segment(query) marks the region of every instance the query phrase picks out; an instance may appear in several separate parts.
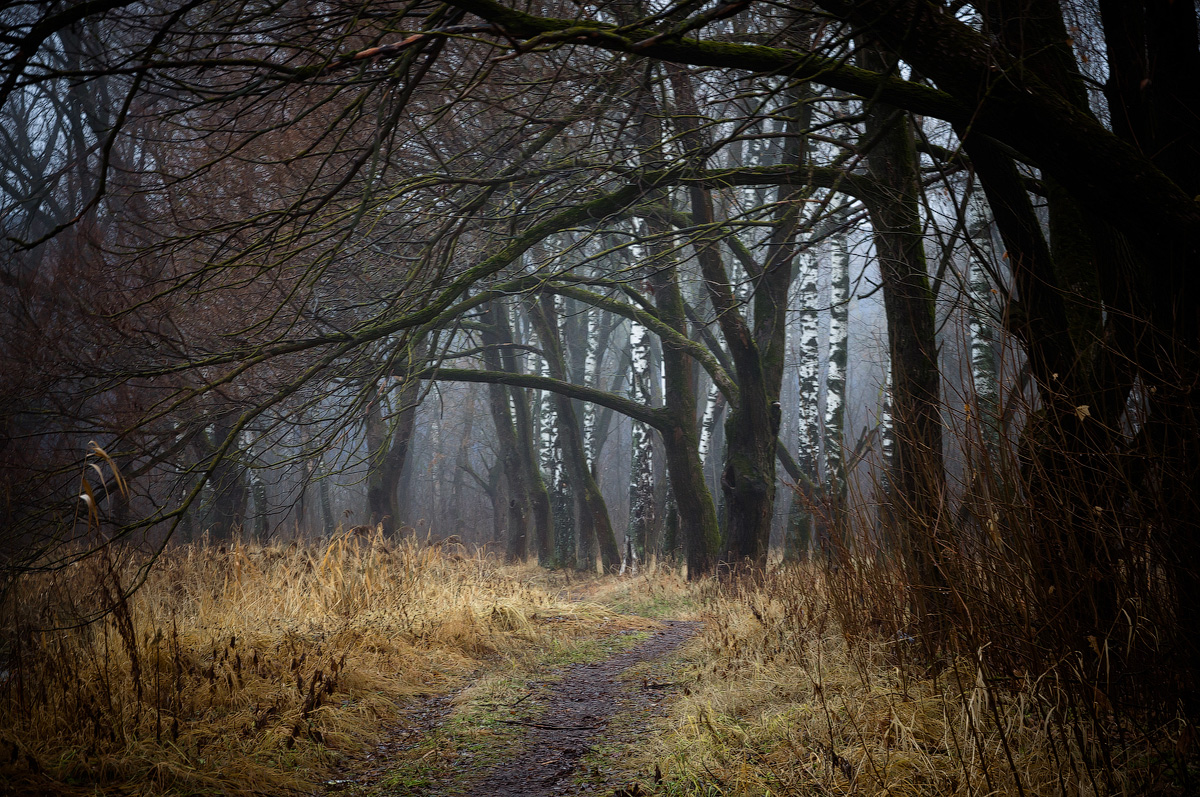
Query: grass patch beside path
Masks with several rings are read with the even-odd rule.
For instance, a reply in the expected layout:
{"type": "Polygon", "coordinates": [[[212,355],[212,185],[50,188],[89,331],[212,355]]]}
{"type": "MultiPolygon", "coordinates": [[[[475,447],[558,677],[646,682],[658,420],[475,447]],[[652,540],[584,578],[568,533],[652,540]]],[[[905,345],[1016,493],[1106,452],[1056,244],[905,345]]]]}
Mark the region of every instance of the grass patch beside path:
{"type": "Polygon", "coordinates": [[[673,678],[684,685],[683,694],[669,704],[669,715],[655,723],[623,765],[640,776],[633,794],[660,797],[734,797],[859,795],[885,797],[977,797],[981,795],[1149,795],[1175,797],[1194,793],[1200,774],[1194,749],[1183,748],[1192,739],[1181,722],[1173,719],[1148,730],[1126,728],[1123,743],[1102,748],[1098,732],[1106,722],[1110,741],[1117,720],[1098,698],[1091,711],[1073,710],[1055,672],[1016,675],[993,670],[986,658],[948,657],[929,662],[920,658],[913,639],[903,636],[888,637],[870,628],[847,630],[839,623],[825,572],[813,565],[783,566],[756,577],[705,589],[706,628],[676,656],[673,678]],[[1179,751],[1177,761],[1154,761],[1145,755],[1152,745],[1179,751]]]}
{"type": "Polygon", "coordinates": [[[689,581],[677,570],[669,568],[657,568],[652,572],[644,570],[638,574],[619,577],[586,575],[559,571],[544,572],[538,576],[543,588],[561,597],[582,600],[601,605],[617,613],[664,620],[695,620],[702,619],[705,601],[715,594],[712,580],[689,581]]]}
{"type": "Polygon", "coordinates": [[[605,645],[633,643],[614,631],[644,629],[651,624],[593,602],[581,602],[537,567],[513,567],[416,542],[340,537],[318,546],[195,545],[167,552],[155,563],[144,586],[126,597],[146,560],[131,550],[113,547],[58,572],[35,574],[13,584],[0,611],[0,780],[9,794],[194,794],[307,793],[359,761],[397,729],[409,728],[414,759],[411,790],[437,775],[438,750],[504,735],[486,720],[518,696],[525,675],[606,653],[605,645]],[[432,696],[452,693],[486,674],[466,699],[459,737],[431,737],[413,718],[432,696]]]}

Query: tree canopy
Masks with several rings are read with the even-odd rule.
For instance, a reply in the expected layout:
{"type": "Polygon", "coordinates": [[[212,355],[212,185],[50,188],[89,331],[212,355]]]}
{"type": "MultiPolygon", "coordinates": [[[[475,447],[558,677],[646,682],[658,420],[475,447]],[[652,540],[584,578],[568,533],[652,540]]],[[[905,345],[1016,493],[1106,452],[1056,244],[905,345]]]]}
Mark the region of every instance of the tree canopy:
{"type": "MultiPolygon", "coordinates": [[[[811,504],[830,497],[778,444],[789,318],[798,262],[836,234],[868,235],[886,311],[895,433],[884,524],[903,571],[912,622],[940,646],[971,625],[958,584],[977,584],[979,601],[1023,584],[1001,613],[1040,636],[1104,639],[1152,604],[1193,698],[1197,639],[1180,631],[1200,597],[1199,311],[1192,285],[1200,254],[1200,51],[1195,3],[1121,0],[821,0],[817,2],[509,3],[486,0],[406,3],[92,0],[74,3],[16,3],[1,13],[0,210],[5,239],[3,445],[8,566],[16,570],[62,561],[54,546],[77,537],[79,474],[91,439],[136,489],[121,514],[112,467],[84,471],[115,532],[174,529],[202,499],[228,527],[251,500],[238,472],[342,447],[348,429],[363,429],[355,452],[378,477],[371,522],[390,517],[413,430],[412,410],[433,381],[478,381],[496,385],[489,406],[511,497],[510,556],[553,558],[552,473],[567,474],[584,540],[577,555],[610,567],[621,554],[590,463],[599,406],[655,429],[678,508],[682,551],[693,573],[767,559],[780,460],[811,504]],[[947,488],[941,301],[956,246],[981,261],[958,293],[977,310],[995,295],[994,315],[1029,377],[1027,410],[1016,416],[988,400],[989,456],[1015,463],[1004,478],[947,488]],[[598,340],[618,334],[630,341],[630,390],[607,386],[598,340]],[[718,399],[728,404],[717,491],[706,482],[705,436],[718,399]],[[552,418],[564,468],[544,468],[534,437],[552,418]],[[973,557],[982,547],[1014,568],[983,574],[973,557]],[[654,366],[633,340],[648,330],[660,352],[654,366]],[[998,261],[978,231],[991,223],[1003,248],[998,261]],[[1006,508],[971,509],[980,493],[1006,508]],[[543,407],[532,390],[561,397],[543,407]]],[[[1126,652],[1131,663],[1156,643],[1140,640],[1126,652]]]]}

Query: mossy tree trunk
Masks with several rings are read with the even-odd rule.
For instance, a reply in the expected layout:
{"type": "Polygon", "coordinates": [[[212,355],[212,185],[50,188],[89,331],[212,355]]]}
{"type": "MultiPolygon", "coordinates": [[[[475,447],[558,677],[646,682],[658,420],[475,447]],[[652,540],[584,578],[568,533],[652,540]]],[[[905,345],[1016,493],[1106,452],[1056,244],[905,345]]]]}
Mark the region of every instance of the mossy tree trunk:
{"type": "MultiPolygon", "coordinates": [[[[776,448],[781,420],[780,395],[786,346],[786,317],[802,200],[811,193],[809,187],[780,187],[777,196],[779,208],[773,221],[767,254],[761,263],[743,257],[753,291],[746,317],[720,253],[723,235],[717,230],[712,193],[705,185],[696,182],[688,188],[692,221],[702,231],[691,242],[735,372],[739,398],[725,422],[726,456],[721,478],[726,517],[724,557],[729,564],[749,563],[760,568],[766,564],[776,488],[776,448]]],[[[694,155],[704,152],[704,136],[697,125],[698,111],[691,77],[679,67],[668,67],[676,98],[685,147],[694,155]]],[[[795,100],[791,106],[784,160],[790,164],[801,164],[805,156],[803,132],[807,104],[795,100]]]]}

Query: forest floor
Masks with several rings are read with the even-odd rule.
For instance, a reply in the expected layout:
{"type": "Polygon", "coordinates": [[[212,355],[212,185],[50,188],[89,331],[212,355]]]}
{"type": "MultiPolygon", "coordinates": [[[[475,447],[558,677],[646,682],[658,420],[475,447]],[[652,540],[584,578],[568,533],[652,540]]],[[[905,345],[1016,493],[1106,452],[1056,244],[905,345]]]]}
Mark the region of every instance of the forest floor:
{"type": "Polygon", "coordinates": [[[449,692],[424,696],[404,708],[400,719],[385,730],[374,750],[344,761],[337,776],[328,780],[319,794],[351,797],[402,797],[409,794],[436,797],[558,797],[564,795],[647,795],[640,784],[653,782],[656,772],[645,769],[640,747],[666,715],[668,706],[685,688],[680,649],[704,627],[695,617],[693,597],[684,589],[671,594],[629,590],[630,579],[552,577],[546,587],[555,593],[556,613],[533,613],[529,619],[544,627],[564,627],[565,633],[550,631],[551,645],[531,646],[516,656],[492,657],[467,678],[465,686],[449,692]],[[579,613],[562,610],[578,606],[579,613]]]}
{"type": "Polygon", "coordinates": [[[652,722],[665,715],[665,706],[684,686],[676,678],[674,652],[697,633],[701,623],[669,620],[647,630],[641,622],[630,625],[616,621],[608,634],[573,652],[574,661],[540,656],[528,666],[501,673],[480,673],[483,685],[417,702],[367,757],[348,762],[343,773],[325,784],[325,794],[376,795],[464,795],[468,797],[551,797],[581,794],[643,794],[639,782],[653,773],[635,772],[637,746],[645,734],[653,731],[652,722]]]}
{"type": "Polygon", "coordinates": [[[631,576],[597,576],[506,564],[447,545],[342,536],[319,544],[184,546],[161,555],[141,588],[127,593],[146,561],[123,550],[29,577],[11,588],[0,613],[0,794],[99,795],[307,795],[311,797],[490,797],[571,795],[685,797],[876,795],[880,797],[1097,794],[1185,795],[1200,778],[1188,736],[1171,723],[1103,749],[1097,740],[1113,719],[1098,712],[1064,712],[1066,694],[1053,678],[993,673],[979,657],[945,656],[931,664],[920,657],[911,636],[885,633],[837,606],[870,607],[860,583],[844,595],[815,564],[776,566],[752,578],[689,581],[670,566],[631,576]]]}

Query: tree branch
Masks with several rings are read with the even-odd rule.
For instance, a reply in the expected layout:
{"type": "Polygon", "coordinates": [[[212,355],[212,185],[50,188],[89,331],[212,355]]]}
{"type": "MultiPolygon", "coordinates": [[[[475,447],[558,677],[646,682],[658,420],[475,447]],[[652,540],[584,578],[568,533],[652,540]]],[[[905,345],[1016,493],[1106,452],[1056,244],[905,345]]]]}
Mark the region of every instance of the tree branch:
{"type": "Polygon", "coordinates": [[[662,431],[670,429],[670,417],[663,409],[646,406],[609,392],[576,384],[555,378],[531,374],[520,374],[501,371],[439,368],[433,367],[414,373],[414,377],[428,380],[502,384],[517,387],[545,390],[571,398],[604,406],[662,431]]]}

